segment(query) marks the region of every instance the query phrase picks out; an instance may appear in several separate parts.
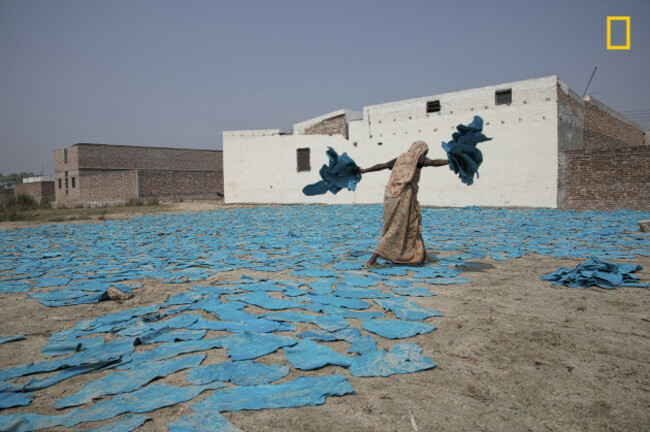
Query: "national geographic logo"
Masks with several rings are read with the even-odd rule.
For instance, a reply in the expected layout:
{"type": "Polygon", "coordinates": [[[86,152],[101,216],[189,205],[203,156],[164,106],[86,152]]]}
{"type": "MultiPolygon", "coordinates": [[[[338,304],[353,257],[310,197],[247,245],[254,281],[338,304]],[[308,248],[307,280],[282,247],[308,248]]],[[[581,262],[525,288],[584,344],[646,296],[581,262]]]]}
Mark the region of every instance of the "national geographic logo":
{"type": "MultiPolygon", "coordinates": [[[[607,16],[607,50],[630,50],[630,16],[607,16]],[[625,38],[623,45],[614,45],[612,42],[612,23],[615,23],[617,36],[619,35],[621,29],[621,23],[625,26],[624,30],[625,38]]],[[[620,42],[619,38],[617,37],[617,42],[620,42]]]]}

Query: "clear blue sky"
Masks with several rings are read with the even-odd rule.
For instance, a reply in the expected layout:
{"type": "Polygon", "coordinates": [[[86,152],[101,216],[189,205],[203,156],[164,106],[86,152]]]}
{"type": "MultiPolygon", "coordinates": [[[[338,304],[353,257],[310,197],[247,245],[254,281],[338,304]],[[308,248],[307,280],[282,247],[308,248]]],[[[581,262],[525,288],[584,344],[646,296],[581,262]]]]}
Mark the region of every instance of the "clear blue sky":
{"type": "MultiPolygon", "coordinates": [[[[295,123],[341,108],[360,110],[363,106],[555,74],[581,95],[595,66],[599,66],[588,92],[618,110],[650,110],[650,0],[497,0],[489,1],[273,0],[186,0],[0,0],[0,170],[4,173],[31,171],[52,173],[52,151],[82,142],[212,149],[221,149],[221,131],[241,129],[289,128],[295,123]],[[631,51],[606,51],[606,16],[631,16],[631,51]]],[[[614,42],[622,41],[623,26],[614,26],[614,42]]],[[[650,120],[641,124],[650,129],[650,120]]]]}

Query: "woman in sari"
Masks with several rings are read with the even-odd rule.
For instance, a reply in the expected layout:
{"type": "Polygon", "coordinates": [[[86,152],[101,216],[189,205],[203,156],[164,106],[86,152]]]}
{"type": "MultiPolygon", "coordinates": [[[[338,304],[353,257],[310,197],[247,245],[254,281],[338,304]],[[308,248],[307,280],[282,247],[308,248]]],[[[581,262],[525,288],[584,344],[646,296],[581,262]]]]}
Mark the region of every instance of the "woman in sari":
{"type": "Polygon", "coordinates": [[[366,169],[361,169],[360,174],[388,169],[392,170],[385,192],[383,206],[383,220],[384,224],[380,241],[373,255],[366,264],[367,268],[376,266],[379,257],[395,263],[406,264],[421,264],[429,261],[422,235],[421,213],[417,197],[421,168],[428,166],[436,167],[448,165],[449,161],[445,159],[432,160],[427,158],[428,147],[424,141],[416,141],[411,146],[409,150],[398,157],[386,163],[378,164],[366,169]]]}

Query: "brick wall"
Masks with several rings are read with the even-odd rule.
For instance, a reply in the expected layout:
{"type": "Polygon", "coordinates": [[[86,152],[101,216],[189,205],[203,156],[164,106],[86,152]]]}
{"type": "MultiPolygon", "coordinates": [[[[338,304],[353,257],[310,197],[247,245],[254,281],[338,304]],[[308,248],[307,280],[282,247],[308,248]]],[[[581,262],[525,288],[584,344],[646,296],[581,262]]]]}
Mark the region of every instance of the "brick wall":
{"type": "Polygon", "coordinates": [[[592,99],[583,100],[573,93],[558,87],[558,207],[564,209],[590,210],[594,209],[601,210],[629,209],[650,210],[650,147],[645,143],[643,130],[599,102],[592,99]]]}
{"type": "Polygon", "coordinates": [[[334,135],[338,134],[343,136],[348,137],[348,129],[345,114],[341,114],[341,115],[330,118],[312,126],[304,130],[302,134],[307,135],[334,135]]]}
{"type": "Polygon", "coordinates": [[[86,206],[96,206],[122,204],[127,202],[132,199],[137,199],[137,180],[135,171],[122,171],[120,172],[110,172],[98,173],[82,176],[78,186],[80,192],[78,204],[86,206]]]}
{"type": "Polygon", "coordinates": [[[644,132],[640,127],[636,127],[623,119],[619,118],[603,109],[599,104],[587,101],[585,103],[585,146],[593,149],[604,148],[610,148],[630,146],[639,146],[644,144],[644,132]]]}
{"type": "Polygon", "coordinates": [[[98,205],[122,203],[135,198],[213,196],[223,195],[223,162],[222,151],[87,144],[77,144],[66,149],[54,151],[56,206],[98,205]],[[137,181],[141,180],[139,191],[137,181]],[[135,175],[136,170],[142,178],[135,175]],[[74,177],[75,187],[71,185],[74,177]],[[67,178],[69,187],[65,187],[67,178]]]}
{"type": "Polygon", "coordinates": [[[223,173],[212,171],[172,171],[146,170],[139,172],[140,197],[147,198],[154,197],[167,198],[196,197],[198,198],[223,196],[223,173]]]}
{"type": "Polygon", "coordinates": [[[50,181],[46,182],[40,182],[22,183],[16,184],[14,190],[15,194],[23,194],[28,195],[35,199],[38,203],[49,202],[53,201],[55,196],[54,183],[55,182],[50,181]]]}
{"type": "Polygon", "coordinates": [[[78,144],[72,147],[78,149],[78,169],[100,169],[105,170],[116,169],[120,170],[141,169],[166,170],[222,170],[223,162],[221,151],[211,150],[200,150],[165,148],[87,144],[78,144]]]}
{"type": "Polygon", "coordinates": [[[650,146],[630,146],[611,150],[595,150],[587,152],[580,150],[565,151],[560,163],[565,163],[569,174],[565,202],[560,207],[566,209],[590,210],[594,209],[601,210],[627,209],[650,210],[650,146]]]}
{"type": "Polygon", "coordinates": [[[96,206],[124,204],[133,199],[170,198],[206,198],[223,196],[223,172],[207,171],[179,171],[157,170],[130,170],[128,171],[94,171],[87,175],[82,174],[76,185],[79,198],[75,201],[69,198],[57,201],[56,206],[96,206]]]}

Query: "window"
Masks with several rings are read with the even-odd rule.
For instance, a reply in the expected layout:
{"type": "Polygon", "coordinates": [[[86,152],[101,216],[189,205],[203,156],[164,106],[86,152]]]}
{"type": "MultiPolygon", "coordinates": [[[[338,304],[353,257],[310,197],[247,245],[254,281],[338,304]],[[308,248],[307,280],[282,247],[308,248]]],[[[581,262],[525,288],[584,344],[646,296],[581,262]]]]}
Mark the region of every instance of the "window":
{"type": "Polygon", "coordinates": [[[64,160],[64,164],[65,164],[69,163],[67,161],[67,149],[64,149],[63,152],[64,160]]]}
{"type": "Polygon", "coordinates": [[[428,101],[426,105],[426,111],[427,113],[440,112],[441,108],[439,99],[434,101],[428,101]]]}
{"type": "Polygon", "coordinates": [[[297,172],[306,171],[310,171],[310,148],[303,148],[301,149],[297,149],[297,172]]]}
{"type": "Polygon", "coordinates": [[[75,177],[71,177],[71,187],[74,188],[75,188],[75,177]]]}
{"type": "Polygon", "coordinates": [[[58,188],[61,189],[62,187],[62,181],[59,177],[58,182],[58,188]]]}
{"type": "Polygon", "coordinates": [[[512,92],[511,88],[506,90],[497,90],[495,93],[495,101],[496,105],[505,104],[510,105],[512,102],[512,92]]]}

